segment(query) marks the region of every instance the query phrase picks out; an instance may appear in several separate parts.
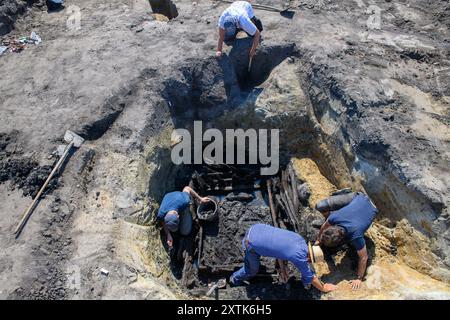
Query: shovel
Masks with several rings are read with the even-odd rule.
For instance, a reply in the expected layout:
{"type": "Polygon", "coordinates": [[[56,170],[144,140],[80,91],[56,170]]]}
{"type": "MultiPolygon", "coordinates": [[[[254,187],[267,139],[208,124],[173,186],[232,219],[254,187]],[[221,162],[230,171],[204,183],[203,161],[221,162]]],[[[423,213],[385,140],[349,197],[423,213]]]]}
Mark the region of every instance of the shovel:
{"type": "Polygon", "coordinates": [[[48,177],[36,196],[33,201],[25,212],[22,218],[16,228],[14,232],[16,236],[14,237],[17,239],[36,206],[42,194],[48,185],[50,181],[57,172],[65,160],[70,151],[73,147],[79,148],[84,141],[85,140],[73,132],[68,129],[65,134],[64,139],[68,144],[64,152],[55,166],[48,177]]]}
{"type": "Polygon", "coordinates": [[[226,280],[227,279],[220,279],[215,283],[213,284],[206,294],[206,296],[210,296],[215,290],[225,288],[227,283],[226,280]]]}
{"type": "MultiPolygon", "coordinates": [[[[283,9],[267,5],[252,3],[252,7],[258,9],[264,10],[277,12],[282,13],[286,12],[292,9],[291,7],[290,7],[283,9]]],[[[231,0],[216,0],[216,1],[225,3],[229,3],[231,4],[235,1],[231,0]]]]}
{"type": "Polygon", "coordinates": [[[247,69],[247,73],[244,72],[243,77],[243,84],[244,82],[247,86],[251,79],[251,72],[250,74],[252,63],[253,57],[250,57],[249,59],[249,63],[247,69]]]}

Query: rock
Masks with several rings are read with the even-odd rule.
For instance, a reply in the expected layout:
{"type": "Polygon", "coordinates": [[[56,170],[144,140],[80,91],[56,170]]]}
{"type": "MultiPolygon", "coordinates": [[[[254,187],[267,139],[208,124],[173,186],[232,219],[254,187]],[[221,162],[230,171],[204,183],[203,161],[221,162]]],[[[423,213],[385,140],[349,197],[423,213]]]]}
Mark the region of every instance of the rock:
{"type": "Polygon", "coordinates": [[[33,5],[42,1],[43,0],[31,0],[27,2],[18,0],[9,0],[7,1],[2,1],[0,4],[0,36],[2,36],[9,32],[14,28],[14,24],[16,20],[20,15],[24,14],[27,10],[28,5],[33,5]]]}
{"type": "Polygon", "coordinates": [[[311,194],[309,187],[307,183],[303,183],[303,184],[298,185],[297,190],[298,188],[298,194],[299,200],[303,203],[307,203],[311,194]]]}
{"type": "Polygon", "coordinates": [[[52,232],[50,230],[46,230],[43,232],[43,236],[46,237],[52,237],[52,232]]]}
{"type": "Polygon", "coordinates": [[[76,170],[78,174],[81,174],[89,163],[92,161],[95,156],[96,152],[92,149],[87,149],[89,150],[84,151],[79,159],[76,164],[76,170]]]}

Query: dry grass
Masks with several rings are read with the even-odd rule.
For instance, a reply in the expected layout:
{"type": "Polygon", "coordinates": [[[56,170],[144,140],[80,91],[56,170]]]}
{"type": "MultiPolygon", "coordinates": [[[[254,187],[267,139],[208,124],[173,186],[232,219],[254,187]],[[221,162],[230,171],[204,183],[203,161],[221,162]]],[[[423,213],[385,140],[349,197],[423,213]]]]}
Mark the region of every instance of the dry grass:
{"type": "Polygon", "coordinates": [[[292,161],[294,168],[299,179],[306,182],[309,187],[311,192],[311,196],[309,200],[309,204],[313,209],[317,202],[325,198],[330,196],[332,192],[336,191],[337,189],[327,178],[322,175],[316,163],[312,160],[308,158],[293,158],[292,161]]]}

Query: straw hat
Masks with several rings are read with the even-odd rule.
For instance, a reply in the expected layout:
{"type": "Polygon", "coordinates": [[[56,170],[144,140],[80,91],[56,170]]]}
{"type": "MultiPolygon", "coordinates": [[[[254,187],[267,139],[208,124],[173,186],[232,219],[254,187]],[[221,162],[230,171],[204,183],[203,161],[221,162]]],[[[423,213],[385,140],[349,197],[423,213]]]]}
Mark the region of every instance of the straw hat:
{"type": "Polygon", "coordinates": [[[308,242],[308,246],[309,252],[311,259],[311,261],[313,264],[317,263],[324,262],[324,255],[322,249],[317,245],[311,245],[311,242],[308,242]]]}

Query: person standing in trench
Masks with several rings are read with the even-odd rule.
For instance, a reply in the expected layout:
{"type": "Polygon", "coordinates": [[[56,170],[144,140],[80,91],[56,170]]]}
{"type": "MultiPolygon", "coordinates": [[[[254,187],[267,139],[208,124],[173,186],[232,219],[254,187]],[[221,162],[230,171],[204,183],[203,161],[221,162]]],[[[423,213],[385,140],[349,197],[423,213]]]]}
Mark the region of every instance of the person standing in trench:
{"type": "Polygon", "coordinates": [[[365,274],[367,265],[368,257],[367,250],[364,238],[364,234],[371,225],[375,216],[378,211],[368,196],[360,192],[356,192],[343,195],[333,196],[318,202],[315,208],[322,213],[326,219],[325,223],[321,226],[316,244],[331,248],[341,245],[347,241],[356,249],[358,256],[357,278],[351,281],[351,285],[353,290],[359,289],[365,274]]]}
{"type": "Polygon", "coordinates": [[[192,229],[192,217],[189,210],[189,205],[191,202],[191,198],[195,198],[198,202],[203,203],[210,201],[210,199],[206,197],[200,197],[193,189],[188,186],[183,188],[182,192],[178,191],[167,193],[164,197],[160,206],[156,219],[162,223],[166,236],[168,246],[172,249],[173,243],[173,239],[171,233],[179,231],[181,235],[189,235],[192,229]]]}
{"type": "Polygon", "coordinates": [[[254,56],[261,37],[261,33],[263,29],[261,21],[255,17],[251,4],[245,1],[234,1],[228,8],[224,10],[219,19],[218,25],[219,29],[219,38],[216,53],[216,57],[220,58],[222,55],[223,43],[234,40],[238,32],[241,30],[245,31],[249,36],[253,37],[253,43],[249,53],[250,59],[254,56]]]}

